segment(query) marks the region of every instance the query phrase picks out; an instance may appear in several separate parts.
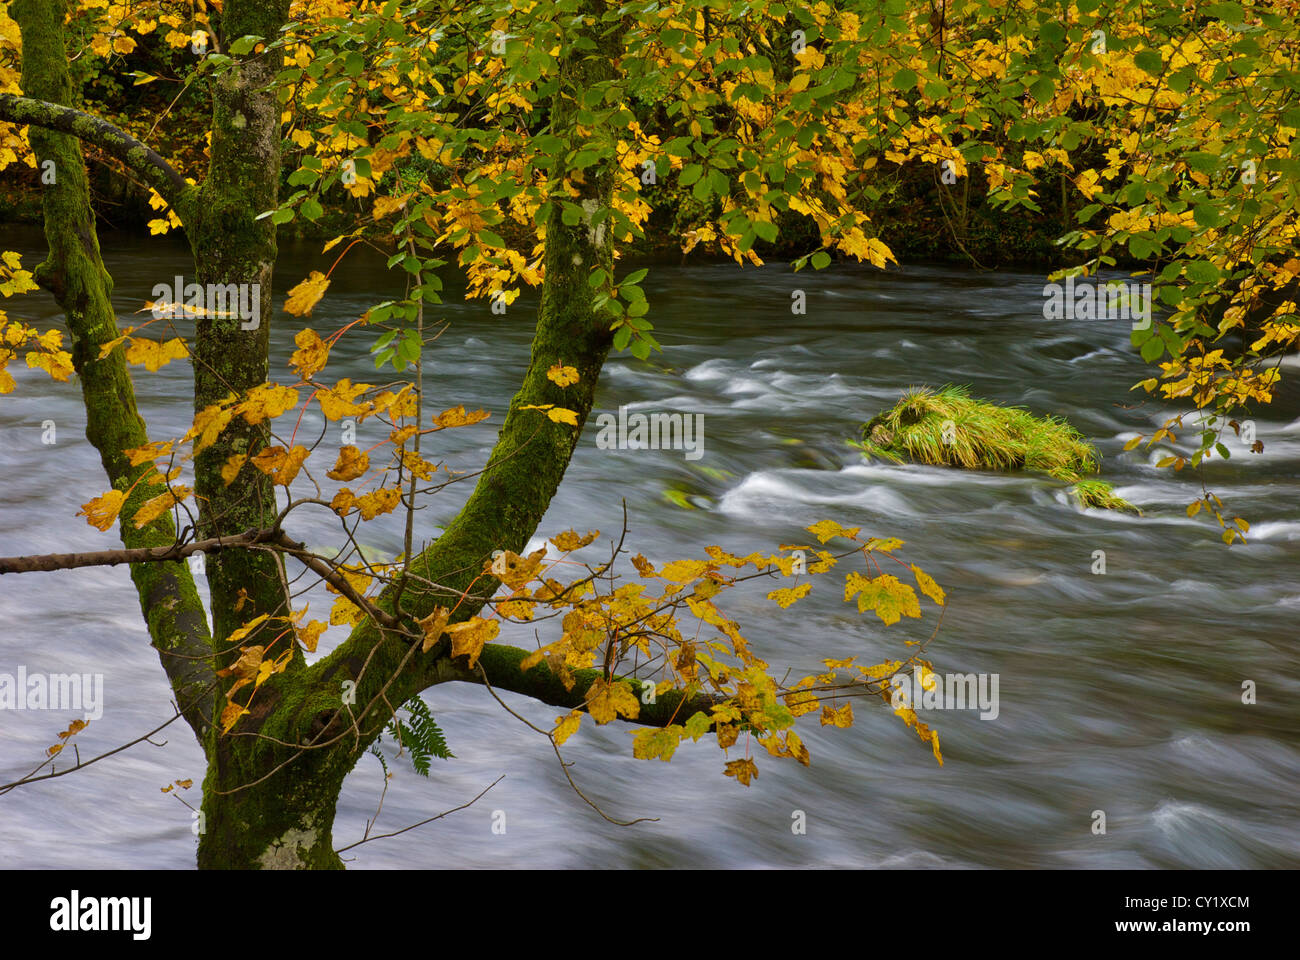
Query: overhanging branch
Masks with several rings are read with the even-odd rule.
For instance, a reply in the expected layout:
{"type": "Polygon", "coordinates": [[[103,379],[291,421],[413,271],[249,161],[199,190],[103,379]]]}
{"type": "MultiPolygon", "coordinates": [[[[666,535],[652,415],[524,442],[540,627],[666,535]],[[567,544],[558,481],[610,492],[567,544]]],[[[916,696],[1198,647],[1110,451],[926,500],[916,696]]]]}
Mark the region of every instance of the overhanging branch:
{"type": "Polygon", "coordinates": [[[37,99],[6,93],[0,95],[0,120],[33,126],[70,135],[86,143],[92,143],[119,160],[136,173],[174,207],[183,220],[181,198],[191,187],[170,164],[156,152],[127,133],[109,122],[79,110],[37,99]]]}
{"type": "MultiPolygon", "coordinates": [[[[544,661],[527,670],[522,669],[522,660],[531,654],[527,650],[503,644],[486,644],[477,662],[482,666],[492,687],[521,694],[556,707],[585,710],[586,695],[593,682],[604,677],[603,671],[595,669],[576,669],[571,671],[575,682],[570,690],[544,661]]],[[[616,677],[630,685],[640,704],[639,715],[627,722],[660,727],[684,723],[697,711],[708,713],[720,700],[702,692],[686,698],[680,690],[668,690],[647,702],[647,690],[655,687],[652,682],[626,677],[616,677]]],[[[469,669],[464,658],[442,659],[437,665],[440,682],[459,681],[483,684],[483,678],[478,669],[469,669]]]]}

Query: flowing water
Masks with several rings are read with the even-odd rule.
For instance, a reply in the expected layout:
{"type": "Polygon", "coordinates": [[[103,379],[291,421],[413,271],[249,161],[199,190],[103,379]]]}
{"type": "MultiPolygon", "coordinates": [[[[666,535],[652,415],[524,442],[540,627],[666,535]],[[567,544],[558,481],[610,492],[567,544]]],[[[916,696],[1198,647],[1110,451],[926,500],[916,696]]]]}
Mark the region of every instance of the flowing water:
{"type": "MultiPolygon", "coordinates": [[[[1253,524],[1249,546],[1224,547],[1216,526],[1185,515],[1199,481],[1153,467],[1173,446],[1122,452],[1125,440],[1162,422],[1174,409],[1128,388],[1150,372],[1128,345],[1128,321],[1044,320],[1041,275],[910,266],[889,272],[840,265],[819,273],[725,265],[655,267],[645,283],[663,352],[647,364],[616,356],[605,367],[596,410],[703,414],[704,456],[690,461],[682,450],[598,450],[593,418],[540,532],[597,529],[616,537],[626,499],[632,548],[656,562],[699,555],[711,543],[741,554],[809,539],[800,528],[825,518],[907,540],[903,553],[946,587],[950,605],[929,654],[938,672],[997,674],[1000,704],[995,720],[972,710],[935,712],[945,766],[878,701],[858,700],[851,730],[799,725],[814,758],[810,769],[758,752],[760,775],[747,789],[722,776],[723,757],[710,738],[680,747],[671,764],[632,759],[630,726],[585,726],[564,748],[579,786],[613,818],[659,817],[627,828],[604,822],[568,788],[549,745],[474,685],[443,685],[425,694],[456,756],[424,779],[398,761],[375,832],[389,832],[465,802],[502,774],[506,778],[472,807],[396,838],[374,841],[347,853],[354,867],[900,866],[905,867],[1275,867],[1300,865],[1297,618],[1300,614],[1300,393],[1289,387],[1254,419],[1262,457],[1231,439],[1232,459],[1209,467],[1212,489],[1253,524]],[[1058,484],[1044,478],[865,463],[844,441],[909,385],[966,382],[976,395],[1068,418],[1100,448],[1103,473],[1145,516],[1075,510],[1058,484]],[[807,314],[791,314],[793,290],[806,291],[807,314]],[[1242,681],[1254,681],[1258,703],[1242,704],[1242,681]],[[1105,811],[1106,834],[1093,833],[1094,811],[1105,811]],[[807,834],[792,832],[795,811],[804,811],[807,834]]],[[[196,842],[182,797],[197,807],[203,756],[185,727],[178,726],[81,772],[0,796],[0,844],[7,866],[192,867],[196,842]],[[195,787],[163,794],[162,786],[188,777],[195,787]]],[[[170,692],[147,638],[125,567],[5,576],[0,586],[0,671],[103,673],[105,713],[76,739],[83,759],[140,735],[171,715],[170,692]]],[[[78,389],[22,368],[17,392],[0,400],[0,556],[117,546],[74,514],[107,485],[86,439],[78,389]]],[[[461,403],[494,411],[488,423],[437,435],[439,455],[459,468],[482,464],[527,360],[534,299],[520,298],[502,318],[452,295],[425,380],[434,410],[461,403]]],[[[758,583],[723,600],[775,672],[814,673],[823,657],[890,658],[933,630],[935,606],[923,600],[926,618],[889,627],[845,604],[830,574],[797,606],[779,612],[758,583]]],[[[155,284],[193,273],[184,248],[110,235],[103,242],[123,323],[131,323],[155,284]]],[[[333,331],[392,290],[380,263],[359,257],[342,265],[310,323],[333,331]]],[[[31,768],[73,713],[0,712],[0,780],[31,768]]],[[[187,364],[135,377],[152,439],[180,435],[191,419],[187,364]]],[[[380,799],[381,765],[366,756],[345,784],[334,834],[338,846],[359,840],[380,799]]],[[[366,332],[353,332],[333,354],[332,374],[374,381],[366,332]]],[[[276,276],[282,289],[333,261],[313,247],[286,248],[276,276]]],[[[419,525],[432,538],[469,493],[467,484],[434,498],[419,525]]],[[[60,322],[54,301],[42,293],[3,306],[39,325],[60,322]]],[[[365,526],[366,545],[392,553],[401,548],[401,523],[391,516],[365,526]]],[[[283,383],[295,322],[277,313],[272,366],[283,383]]],[[[503,693],[511,708],[540,726],[551,726],[558,709],[503,693]]],[[[339,426],[307,415],[299,433],[337,446],[339,426]]],[[[331,526],[313,517],[290,525],[294,536],[324,545],[331,526]]],[[[3,248],[39,255],[40,233],[8,229],[3,248]]],[[[376,424],[357,428],[362,448],[382,439],[376,424]]],[[[311,615],[322,617],[330,598],[316,591],[311,615]]],[[[324,636],[322,653],[344,638],[338,627],[324,636]]],[[[507,637],[531,645],[531,629],[507,637]]]]}

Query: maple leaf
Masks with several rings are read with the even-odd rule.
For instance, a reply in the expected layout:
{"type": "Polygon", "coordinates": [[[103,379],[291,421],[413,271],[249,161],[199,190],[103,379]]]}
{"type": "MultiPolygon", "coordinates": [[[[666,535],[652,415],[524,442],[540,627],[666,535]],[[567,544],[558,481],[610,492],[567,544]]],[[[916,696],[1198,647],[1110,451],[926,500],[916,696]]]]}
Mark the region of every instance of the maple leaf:
{"type": "Polygon", "coordinates": [[[169,510],[175,505],[185,500],[192,492],[188,486],[178,485],[146,501],[135,513],[133,519],[133,525],[136,529],[140,529],[152,522],[169,510]]]}
{"type": "Polygon", "coordinates": [[[369,455],[353,445],[345,445],[340,450],[334,467],[325,474],[328,478],[339,481],[350,481],[363,475],[369,468],[369,455]]]}
{"type": "Polygon", "coordinates": [[[744,758],[725,763],[724,774],[729,777],[735,777],[740,784],[748,786],[753,778],[758,777],[758,769],[752,759],[744,758]]]}
{"type": "Polygon", "coordinates": [[[57,351],[52,353],[46,353],[30,352],[26,354],[26,363],[31,368],[45,370],[55,381],[66,382],[74,370],[71,355],[65,351],[57,351]]]}
{"type": "Polygon", "coordinates": [[[232,419],[233,411],[218,404],[212,404],[195,414],[192,428],[186,433],[185,440],[197,438],[192,451],[196,455],[216,442],[222,432],[232,419]]]}
{"type": "Polygon", "coordinates": [[[106,531],[117,519],[121,509],[126,500],[126,492],[111,489],[100,497],[94,498],[87,503],[78,511],[77,516],[85,516],[89,524],[102,531],[106,531]]]}
{"type": "Polygon", "coordinates": [[[462,404],[444,411],[433,418],[434,425],[440,429],[452,428],[472,425],[488,418],[490,414],[486,411],[480,409],[467,413],[462,404]]]}
{"type": "Polygon", "coordinates": [[[445,631],[452,637],[452,648],[451,653],[453,657],[467,656],[470,669],[474,668],[485,644],[492,641],[499,633],[500,623],[495,620],[487,620],[477,617],[473,617],[466,621],[448,626],[445,631]]]}
{"type": "Polygon", "coordinates": [[[358,404],[354,402],[358,396],[370,389],[370,385],[362,384],[352,384],[349,378],[344,378],[333,388],[319,390],[316,395],[321,405],[322,411],[328,420],[335,421],[345,416],[355,416],[369,412],[369,405],[358,404]]]}
{"type": "Polygon", "coordinates": [[[489,568],[491,573],[508,586],[512,588],[519,588],[533,579],[545,558],[547,550],[543,547],[524,558],[512,551],[503,551],[493,559],[489,568]]]}
{"type": "Polygon", "coordinates": [[[531,404],[522,406],[518,409],[525,410],[540,410],[545,412],[547,416],[552,422],[561,423],[577,426],[577,415],[574,411],[564,408],[557,407],[552,404],[531,404]]]}
{"type": "Polygon", "coordinates": [[[920,608],[914,589],[902,583],[894,576],[885,574],[869,580],[855,571],[846,576],[844,599],[848,603],[856,594],[859,611],[875,610],[880,619],[888,626],[898,622],[901,616],[920,617],[920,608]]]}
{"type": "Polygon", "coordinates": [[[137,466],[145,462],[171,455],[174,444],[172,440],[164,442],[153,442],[140,447],[124,451],[127,456],[131,466],[137,466]]]}
{"type": "Polygon", "coordinates": [[[634,736],[633,756],[638,759],[650,759],[657,758],[665,762],[670,760],[681,740],[684,729],[681,725],[674,724],[660,729],[652,728],[636,732],[634,736]]]}
{"type": "Polygon", "coordinates": [[[398,488],[383,488],[355,498],[355,507],[361,511],[362,519],[368,521],[379,515],[390,513],[394,511],[400,502],[401,492],[398,488]]]}
{"type": "Polygon", "coordinates": [[[298,349],[291,355],[289,366],[295,370],[303,380],[310,380],[313,375],[325,367],[329,357],[330,347],[311,328],[306,328],[295,334],[294,341],[298,349]]]}
{"type": "Polygon", "coordinates": [[[569,530],[551,538],[550,542],[563,552],[568,553],[589,545],[599,536],[599,531],[589,531],[585,537],[578,535],[574,530],[569,530]]]}
{"type": "Polygon", "coordinates": [[[777,589],[767,594],[767,599],[775,600],[782,609],[787,608],[810,592],[812,583],[804,583],[794,588],[786,589],[777,589]]]}
{"type": "Polygon", "coordinates": [[[364,620],[366,615],[360,608],[345,596],[338,596],[332,605],[329,620],[330,625],[355,625],[364,620]]]}
{"type": "Polygon", "coordinates": [[[556,746],[563,745],[572,734],[579,728],[582,716],[581,711],[573,710],[566,716],[556,717],[557,727],[551,732],[556,746]]]}
{"type": "Polygon", "coordinates": [[[640,703],[630,684],[620,681],[610,683],[599,677],[591,685],[586,693],[587,710],[599,726],[611,722],[621,715],[629,719],[636,719],[639,714],[640,703]]]}
{"type": "Polygon", "coordinates": [[[839,728],[849,728],[853,722],[853,713],[851,703],[847,703],[842,707],[836,710],[828,706],[823,707],[821,722],[822,727],[829,725],[839,728]]]}
{"type": "Polygon", "coordinates": [[[945,594],[936,581],[914,564],[911,569],[922,592],[940,606],[945,605],[945,594]]]}
{"type": "Polygon", "coordinates": [[[659,576],[663,579],[672,583],[689,583],[704,575],[708,569],[709,565],[703,561],[684,560],[667,563],[659,572],[659,576]]]}
{"type": "Polygon", "coordinates": [[[289,290],[284,309],[295,316],[301,316],[309,314],[322,297],[330,284],[329,278],[320,272],[313,270],[308,277],[289,290]]]}
{"type": "Polygon", "coordinates": [[[246,715],[251,711],[235,702],[231,701],[227,703],[220,716],[221,732],[224,734],[228,733],[242,716],[246,715]]]}
{"type": "Polygon", "coordinates": [[[577,369],[571,366],[564,366],[560,364],[555,364],[550,367],[547,372],[547,378],[561,387],[566,387],[579,381],[579,375],[577,369]]]}
{"type": "Polygon", "coordinates": [[[824,544],[833,537],[840,536],[850,539],[855,538],[860,529],[859,527],[845,528],[833,521],[825,520],[804,529],[818,537],[819,542],[824,544]]]}
{"type": "Polygon", "coordinates": [[[311,620],[304,626],[296,630],[297,639],[310,654],[315,652],[321,635],[328,625],[324,622],[316,620],[311,620]]]}
{"type": "Polygon", "coordinates": [[[267,383],[250,389],[245,400],[234,407],[233,412],[240,414],[247,423],[255,425],[269,419],[277,418],[298,404],[299,394],[295,388],[267,383]]]}
{"type": "Polygon", "coordinates": [[[165,343],[143,338],[132,338],[124,353],[127,362],[134,365],[144,365],[147,371],[154,372],[174,359],[181,359],[190,356],[183,340],[175,338],[165,343]]]}
{"type": "Polygon", "coordinates": [[[247,454],[232,454],[225,462],[220,469],[220,473],[223,480],[224,486],[228,486],[235,480],[247,459],[247,454]]]}
{"type": "Polygon", "coordinates": [[[279,446],[268,447],[249,460],[258,470],[271,477],[274,484],[287,487],[297,475],[309,452],[303,445],[295,445],[289,452],[279,446]]]}
{"type": "Polygon", "coordinates": [[[334,496],[330,503],[330,508],[340,516],[346,516],[357,509],[355,495],[350,489],[345,487],[340,489],[334,496]]]}
{"type": "Polygon", "coordinates": [[[451,611],[447,606],[437,606],[434,611],[424,618],[417,620],[418,625],[422,628],[424,636],[422,643],[422,652],[427,653],[434,646],[445,630],[451,611]]]}

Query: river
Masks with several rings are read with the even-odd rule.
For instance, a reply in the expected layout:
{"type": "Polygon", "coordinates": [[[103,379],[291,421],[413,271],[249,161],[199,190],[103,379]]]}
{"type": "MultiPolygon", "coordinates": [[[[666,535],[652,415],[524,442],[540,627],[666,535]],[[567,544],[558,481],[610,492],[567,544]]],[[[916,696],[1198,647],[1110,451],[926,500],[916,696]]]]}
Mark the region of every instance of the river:
{"type": "MultiPolygon", "coordinates": [[[[1230,439],[1233,457],[1207,469],[1213,491],[1253,524],[1248,546],[1224,547],[1216,525],[1185,515],[1200,481],[1153,466],[1172,446],[1123,452],[1124,441],[1161,423],[1175,408],[1128,388],[1151,372],[1128,344],[1128,321],[1043,319],[1042,275],[909,265],[889,272],[842,264],[817,272],[707,264],[653,267],[644,284],[663,351],[646,364],[618,355],[605,366],[596,409],[703,414],[704,456],[689,461],[681,450],[598,450],[594,417],[539,532],[597,529],[616,537],[626,498],[632,547],[655,562],[697,556],[711,543],[740,554],[808,540],[800,528],[824,518],[907,541],[903,553],[949,591],[943,627],[928,651],[937,671],[999,675],[999,716],[952,710],[924,716],[940,732],[945,766],[878,701],[857,700],[850,730],[800,723],[813,765],[757,755],[760,775],[748,789],[725,777],[713,737],[680,748],[670,764],[631,758],[631,726],[585,724],[564,749],[581,789],[614,818],[659,817],[628,828],[604,822],[569,789],[549,745],[477,687],[447,684],[425,693],[457,759],[436,761],[428,780],[397,762],[375,832],[390,832],[465,802],[501,775],[504,779],[472,807],[396,838],[373,841],[344,854],[351,867],[984,867],[1231,868],[1300,866],[1300,650],[1300,393],[1291,382],[1254,420],[1263,456],[1230,439]],[[1102,472],[1145,516],[1076,510],[1050,479],[866,463],[845,441],[911,384],[969,383],[975,395],[1069,418],[1102,452],[1102,472]],[[806,292],[807,314],[791,314],[793,290],[806,292]],[[1242,681],[1254,681],[1257,704],[1242,704],[1242,681]],[[1106,573],[1094,573],[1096,550],[1105,551],[1106,573]]],[[[183,799],[197,807],[204,758],[181,725],[79,773],[0,796],[0,845],[7,867],[193,867],[196,840],[183,799]],[[192,777],[192,790],[161,788],[192,777]]],[[[147,637],[125,567],[5,576],[0,584],[0,671],[103,673],[105,714],[76,738],[83,759],[140,735],[171,715],[170,690],[147,637]]],[[[118,546],[74,514],[108,486],[85,434],[79,389],[22,367],[17,392],[0,399],[0,556],[118,546]],[[42,443],[45,421],[55,422],[55,443],[42,443]]],[[[426,381],[431,407],[485,407],[495,415],[486,423],[437,435],[437,454],[461,469],[482,464],[527,360],[535,296],[523,295],[502,317],[455,297],[432,313],[451,322],[432,350],[426,381]]],[[[823,656],[884,660],[933,629],[934,615],[888,628],[846,604],[830,574],[784,613],[750,587],[723,605],[778,675],[815,673],[823,656]]],[[[173,243],[107,234],[102,241],[123,323],[137,323],[154,284],[193,274],[186,248],[173,243]]],[[[342,264],[310,324],[331,332],[389,293],[380,261],[359,256],[342,264]]],[[[191,420],[187,363],[134,377],[152,440],[180,435],[191,420]]],[[[18,710],[0,714],[0,779],[29,770],[73,715],[18,710]]],[[[383,786],[379,761],[366,756],[345,783],[333,834],[338,847],[359,840],[383,786]]],[[[354,331],[332,355],[332,375],[374,382],[367,331],[354,331]]],[[[276,272],[280,291],[334,260],[313,245],[286,245],[276,272]]],[[[273,328],[272,378],[286,383],[296,321],[280,312],[273,328]]],[[[2,305],[41,328],[60,321],[53,299],[40,292],[2,305]]],[[[469,493],[452,486],[420,516],[431,538],[469,493]]],[[[44,248],[39,232],[6,226],[2,249],[19,249],[29,269],[44,248]]],[[[401,548],[401,523],[391,517],[365,526],[366,544],[391,553],[401,548]]],[[[540,726],[551,726],[559,710],[505,693],[511,707],[540,726]]],[[[308,521],[289,530],[308,542],[326,542],[330,527],[308,521]]],[[[361,447],[381,439],[369,422],[357,431],[361,447]]],[[[329,610],[323,590],[311,596],[313,617],[329,610]]],[[[336,627],[320,643],[324,653],[344,637],[336,627]]],[[[314,438],[323,426],[309,415],[300,430],[314,438]]],[[[531,629],[506,637],[531,644],[531,629]]]]}

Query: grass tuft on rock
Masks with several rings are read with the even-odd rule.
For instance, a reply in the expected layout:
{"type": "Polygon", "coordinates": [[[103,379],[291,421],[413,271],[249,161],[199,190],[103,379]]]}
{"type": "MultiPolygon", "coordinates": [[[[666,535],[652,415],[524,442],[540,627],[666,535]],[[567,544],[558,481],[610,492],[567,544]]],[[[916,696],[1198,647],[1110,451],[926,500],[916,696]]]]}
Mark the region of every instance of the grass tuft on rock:
{"type": "Polygon", "coordinates": [[[914,388],[907,392],[894,407],[863,425],[859,446],[866,454],[900,463],[908,460],[927,464],[993,471],[1032,470],[1072,483],[1099,471],[1095,452],[1084,436],[1062,419],[1036,417],[1021,408],[1002,406],[972,397],[966,387],[949,385],[940,389],[914,388]]]}
{"type": "Polygon", "coordinates": [[[1082,507],[1094,507],[1102,509],[1110,509],[1142,515],[1142,511],[1126,500],[1113,494],[1113,488],[1108,482],[1097,480],[1081,480],[1070,488],[1069,492],[1082,507]]]}

